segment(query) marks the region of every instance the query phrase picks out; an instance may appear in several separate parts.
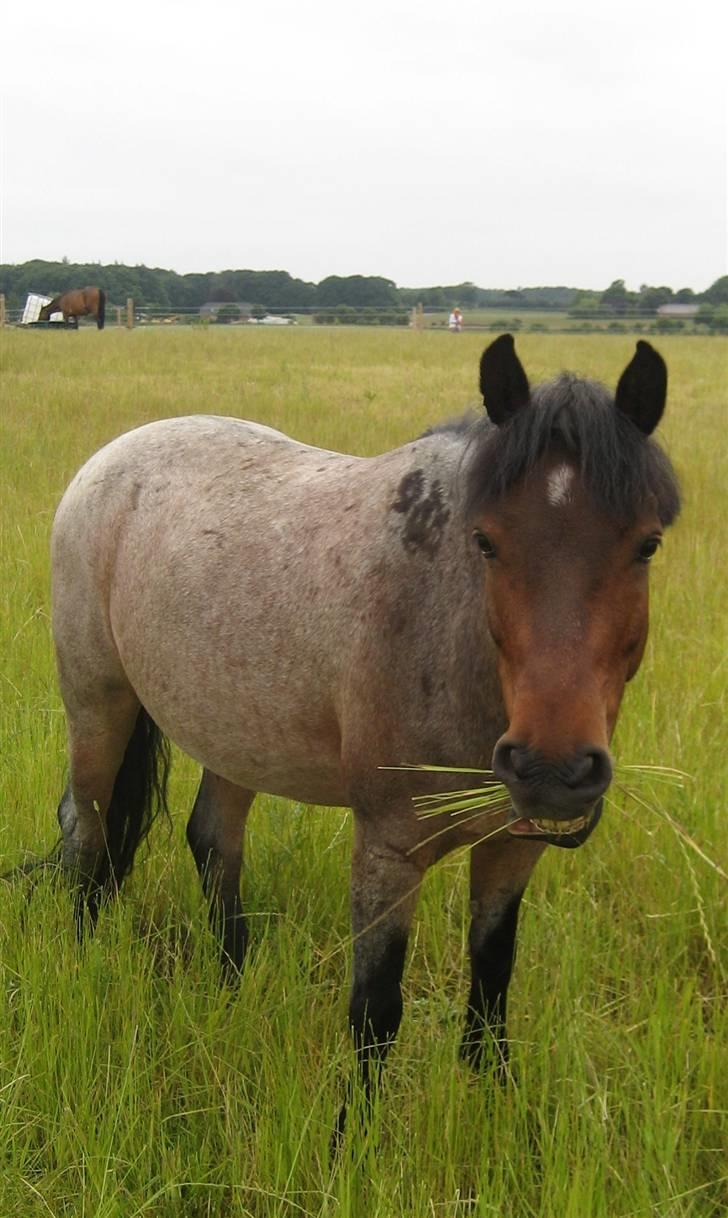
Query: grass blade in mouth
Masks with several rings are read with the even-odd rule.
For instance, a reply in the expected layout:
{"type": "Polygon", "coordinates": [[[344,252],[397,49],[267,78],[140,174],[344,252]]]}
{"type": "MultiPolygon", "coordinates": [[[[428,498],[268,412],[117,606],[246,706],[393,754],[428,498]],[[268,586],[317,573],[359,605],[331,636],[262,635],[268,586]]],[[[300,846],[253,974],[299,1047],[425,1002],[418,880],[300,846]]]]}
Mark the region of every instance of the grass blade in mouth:
{"type": "MultiPolygon", "coordinates": [[[[410,772],[480,774],[485,780],[482,786],[414,796],[413,801],[418,817],[422,819],[448,813],[452,816],[473,819],[478,815],[495,814],[506,809],[511,801],[506,786],[496,781],[492,769],[420,764],[404,764],[400,766],[380,768],[410,772]]],[[[635,779],[659,783],[681,789],[691,780],[691,775],[675,767],[644,763],[616,763],[614,770],[616,780],[623,779],[625,783],[632,783],[635,779]]],[[[620,785],[619,789],[634,800],[661,816],[684,841],[706,862],[724,878],[728,878],[720,866],[710,859],[679,823],[664,810],[645,803],[629,786],[620,785]]],[[[467,823],[464,818],[460,823],[467,823]]]]}
{"type": "Polygon", "coordinates": [[[463,774],[476,774],[484,776],[485,780],[481,786],[463,789],[417,795],[413,796],[413,801],[418,817],[425,818],[446,813],[455,816],[465,813],[480,811],[484,814],[489,811],[493,813],[504,810],[509,806],[510,798],[507,788],[495,779],[492,770],[473,767],[464,767],[406,763],[400,766],[387,766],[380,769],[408,772],[463,774]]]}
{"type": "Polygon", "coordinates": [[[457,797],[446,799],[442,802],[430,801],[422,806],[416,796],[413,801],[418,816],[422,819],[446,813],[455,816],[462,813],[478,810],[495,813],[508,807],[510,802],[506,788],[503,788],[489,795],[476,789],[457,793],[457,797]]]}
{"type": "Polygon", "coordinates": [[[454,773],[481,774],[493,775],[493,771],[489,769],[483,769],[479,767],[465,767],[421,764],[415,763],[404,763],[397,766],[380,766],[379,769],[397,771],[406,771],[454,773]]]}

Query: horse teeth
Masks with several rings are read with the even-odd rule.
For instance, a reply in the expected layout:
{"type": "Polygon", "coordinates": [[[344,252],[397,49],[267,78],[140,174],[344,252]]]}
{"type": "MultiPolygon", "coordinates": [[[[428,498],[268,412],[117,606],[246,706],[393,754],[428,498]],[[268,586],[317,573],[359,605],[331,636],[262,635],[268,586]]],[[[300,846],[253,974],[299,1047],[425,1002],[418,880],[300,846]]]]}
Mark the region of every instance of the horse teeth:
{"type": "Polygon", "coordinates": [[[542,831],[557,834],[567,834],[576,832],[582,829],[587,823],[587,819],[584,815],[569,821],[560,821],[544,818],[533,818],[533,823],[542,831]]]}

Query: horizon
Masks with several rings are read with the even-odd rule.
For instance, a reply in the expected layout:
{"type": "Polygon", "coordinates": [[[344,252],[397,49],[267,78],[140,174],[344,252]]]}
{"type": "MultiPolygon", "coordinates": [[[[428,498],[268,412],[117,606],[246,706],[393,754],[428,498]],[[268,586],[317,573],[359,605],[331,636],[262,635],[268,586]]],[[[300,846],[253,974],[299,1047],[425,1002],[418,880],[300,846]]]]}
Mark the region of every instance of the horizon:
{"type": "Polygon", "coordinates": [[[504,292],[562,288],[579,292],[603,293],[614,283],[622,279],[628,292],[639,292],[643,286],[669,288],[674,293],[689,288],[698,295],[708,290],[725,272],[716,273],[704,287],[695,287],[691,284],[672,284],[665,282],[649,284],[644,280],[635,288],[622,276],[616,276],[604,285],[594,286],[570,283],[563,279],[550,282],[526,282],[507,286],[490,283],[480,283],[472,279],[446,280],[436,283],[401,283],[386,274],[354,272],[326,274],[320,279],[303,279],[281,266],[257,267],[227,265],[217,269],[178,271],[174,267],[142,262],[126,263],[117,259],[104,261],[93,259],[71,259],[64,256],[60,258],[31,257],[17,262],[1,261],[0,265],[17,268],[32,263],[45,263],[56,266],[66,264],[74,266],[122,267],[128,269],[142,268],[153,272],[158,271],[174,274],[183,277],[187,275],[222,275],[228,273],[287,274],[292,278],[310,284],[316,285],[330,278],[382,278],[393,284],[397,290],[411,291],[472,286],[484,291],[504,292]]]}

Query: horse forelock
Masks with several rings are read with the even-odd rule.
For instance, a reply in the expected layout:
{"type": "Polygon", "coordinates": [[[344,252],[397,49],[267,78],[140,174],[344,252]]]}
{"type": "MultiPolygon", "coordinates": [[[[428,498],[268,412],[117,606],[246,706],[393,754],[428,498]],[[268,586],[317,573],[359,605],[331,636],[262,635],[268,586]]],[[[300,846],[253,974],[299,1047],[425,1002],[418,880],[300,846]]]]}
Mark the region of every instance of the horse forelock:
{"type": "Polygon", "coordinates": [[[566,373],[534,389],[530,404],[498,427],[485,416],[470,424],[466,434],[459,423],[458,431],[465,436],[468,451],[464,467],[466,511],[473,515],[486,505],[501,499],[548,454],[573,463],[584,488],[597,507],[625,523],[633,522],[652,497],[662,525],[670,526],[680,510],[679,484],[669,459],[656,441],[646,436],[615,406],[613,396],[602,384],[566,373]]]}

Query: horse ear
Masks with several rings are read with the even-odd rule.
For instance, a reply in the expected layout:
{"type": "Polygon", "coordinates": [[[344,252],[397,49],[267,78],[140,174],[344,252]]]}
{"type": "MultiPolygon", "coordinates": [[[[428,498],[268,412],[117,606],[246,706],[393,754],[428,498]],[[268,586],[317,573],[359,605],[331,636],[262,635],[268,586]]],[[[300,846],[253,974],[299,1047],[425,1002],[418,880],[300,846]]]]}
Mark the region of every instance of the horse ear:
{"type": "Polygon", "coordinates": [[[655,429],[664,411],[667,388],[667,367],[659,353],[646,341],[638,340],[634,357],[623,372],[617,385],[615,403],[617,408],[627,415],[644,434],[648,435],[655,429]]]}
{"type": "Polygon", "coordinates": [[[503,334],[487,347],[480,360],[480,386],[488,416],[495,424],[500,425],[528,404],[530,396],[528,379],[515,351],[514,340],[512,334],[503,334]]]}

